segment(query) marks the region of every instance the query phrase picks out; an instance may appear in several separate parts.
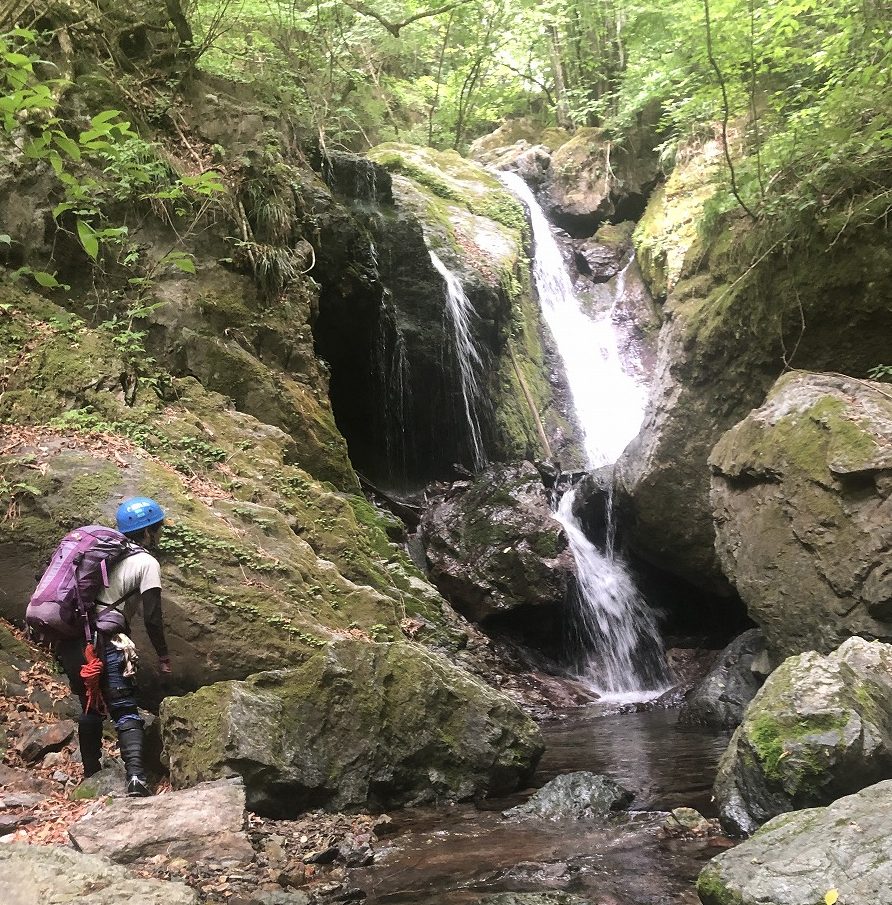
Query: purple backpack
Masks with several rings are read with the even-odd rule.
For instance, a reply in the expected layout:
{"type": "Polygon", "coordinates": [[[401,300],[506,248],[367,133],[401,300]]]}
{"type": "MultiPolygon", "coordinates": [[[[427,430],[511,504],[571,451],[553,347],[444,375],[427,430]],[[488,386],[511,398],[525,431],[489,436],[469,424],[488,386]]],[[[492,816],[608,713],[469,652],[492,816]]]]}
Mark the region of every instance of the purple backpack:
{"type": "MultiPolygon", "coordinates": [[[[56,549],[27,607],[26,623],[31,633],[39,638],[50,641],[82,635],[89,641],[92,635],[91,615],[96,603],[96,596],[103,588],[109,586],[109,572],[113,566],[141,549],[120,532],[100,525],[89,525],[69,532],[56,549]]],[[[119,600],[113,606],[117,606],[123,601],[119,600]]]]}

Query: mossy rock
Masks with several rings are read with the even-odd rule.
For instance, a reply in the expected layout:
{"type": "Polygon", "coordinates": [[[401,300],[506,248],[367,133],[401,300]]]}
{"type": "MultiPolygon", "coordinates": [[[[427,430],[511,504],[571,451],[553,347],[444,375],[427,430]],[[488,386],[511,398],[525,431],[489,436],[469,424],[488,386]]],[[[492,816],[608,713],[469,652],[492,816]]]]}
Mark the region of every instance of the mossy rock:
{"type": "Polygon", "coordinates": [[[839,796],[859,790],[889,775],[892,765],[892,645],[851,638],[827,657],[811,652],[787,659],[769,678],[751,702],[720,763],[714,791],[720,807],[720,820],[727,833],[749,835],[766,820],[788,811],[827,804],[839,796]]]}
{"type": "Polygon", "coordinates": [[[345,639],[328,645],[295,668],[258,674],[245,681],[211,685],[183,698],[167,698],[161,707],[162,732],[175,788],[222,776],[240,775],[245,783],[249,806],[258,812],[285,817],[316,806],[339,811],[348,808],[380,808],[508,792],[529,777],[544,747],[536,725],[510,701],[417,644],[371,644],[345,639]]]}
{"type": "Polygon", "coordinates": [[[750,616],[760,625],[776,658],[811,649],[827,653],[852,634],[892,641],[892,575],[889,560],[892,529],[882,514],[889,501],[889,479],[892,475],[892,405],[882,386],[841,376],[791,372],[778,379],[765,402],[720,439],[710,457],[717,552],[725,571],[746,603],[750,616]]]}

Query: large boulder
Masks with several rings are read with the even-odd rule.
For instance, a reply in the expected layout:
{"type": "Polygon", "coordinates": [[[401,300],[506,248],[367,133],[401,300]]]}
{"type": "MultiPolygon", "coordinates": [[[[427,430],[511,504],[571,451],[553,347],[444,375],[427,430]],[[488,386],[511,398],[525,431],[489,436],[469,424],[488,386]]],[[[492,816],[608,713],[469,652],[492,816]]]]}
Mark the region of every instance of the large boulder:
{"type": "Polygon", "coordinates": [[[197,905],[197,894],[181,883],[138,878],[125,869],[104,858],[82,854],[71,849],[58,846],[7,844],[0,847],[0,886],[3,890],[4,905],[41,905],[45,903],[71,903],[75,905],[120,905],[123,901],[135,905],[197,905]]]}
{"type": "Polygon", "coordinates": [[[558,607],[564,602],[573,560],[560,525],[552,516],[548,493],[539,473],[531,463],[525,462],[517,466],[492,466],[471,483],[459,483],[425,512],[421,527],[431,578],[453,605],[469,619],[479,622],[490,616],[524,606],[558,607]]]}
{"type": "Polygon", "coordinates": [[[731,730],[740,725],[746,708],[761,686],[770,670],[764,637],[758,629],[750,629],[739,636],[721,652],[707,675],[687,696],[679,714],[679,722],[683,724],[703,725],[718,729],[731,730]]]}
{"type": "Polygon", "coordinates": [[[775,670],[754,698],[720,762],[714,788],[723,828],[731,834],[748,835],[767,820],[787,811],[825,804],[892,775],[892,646],[855,637],[846,641],[838,650],[827,656],[812,652],[789,658],[775,670]]]}
{"type": "Polygon", "coordinates": [[[697,882],[697,891],[703,905],[805,905],[834,901],[864,905],[892,905],[892,860],[889,856],[889,840],[892,833],[892,781],[885,781],[833,802],[829,807],[812,808],[776,817],[751,838],[711,860],[702,871],[697,882]]]}
{"type": "Polygon", "coordinates": [[[892,397],[884,385],[833,375],[792,372],[778,380],[764,403],[720,439],[710,458],[717,550],[721,564],[747,606],[750,617],[760,625],[776,658],[812,649],[827,653],[852,634],[892,641],[892,397]]]}
{"type": "Polygon", "coordinates": [[[182,698],[166,698],[161,709],[162,734],[169,758],[172,784],[179,788],[216,777],[239,774],[244,780],[250,809],[285,817],[307,808],[381,808],[446,799],[465,799],[481,794],[508,792],[529,776],[544,748],[537,726],[511,701],[420,646],[406,643],[373,644],[347,639],[329,645],[295,669],[257,674],[246,681],[216,684],[182,698]]]}
{"type": "Polygon", "coordinates": [[[665,297],[655,380],[642,429],[618,463],[618,516],[634,553],[708,591],[728,595],[732,593],[715,552],[708,457],[719,438],[762,402],[778,376],[789,366],[863,376],[888,357],[888,337],[892,332],[892,290],[888,276],[892,263],[892,245],[882,222],[862,225],[854,236],[837,238],[838,228],[815,224],[791,246],[760,226],[756,228],[741,215],[731,214],[704,239],[697,225],[704,223],[704,205],[713,192],[710,174],[720,163],[721,150],[707,146],[708,155],[689,152],[682,156],[664,192],[654,193],[634,235],[638,258],[655,297],[665,297]]]}
{"type": "Polygon", "coordinates": [[[637,219],[645,209],[646,199],[661,173],[655,133],[651,127],[644,126],[630,131],[623,142],[617,142],[603,130],[596,128],[581,128],[553,153],[542,200],[555,221],[572,233],[589,236],[599,224],[606,220],[637,219]]]}

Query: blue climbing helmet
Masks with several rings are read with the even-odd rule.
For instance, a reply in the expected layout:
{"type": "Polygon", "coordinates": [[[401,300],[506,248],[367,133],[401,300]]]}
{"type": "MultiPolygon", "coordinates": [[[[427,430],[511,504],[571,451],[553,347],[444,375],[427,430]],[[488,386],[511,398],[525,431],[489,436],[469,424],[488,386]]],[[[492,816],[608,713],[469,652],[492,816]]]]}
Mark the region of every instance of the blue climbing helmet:
{"type": "Polygon", "coordinates": [[[128,534],[157,524],[163,521],[165,516],[162,507],[152,498],[134,497],[123,501],[119,506],[116,512],[116,526],[121,533],[128,534]]]}

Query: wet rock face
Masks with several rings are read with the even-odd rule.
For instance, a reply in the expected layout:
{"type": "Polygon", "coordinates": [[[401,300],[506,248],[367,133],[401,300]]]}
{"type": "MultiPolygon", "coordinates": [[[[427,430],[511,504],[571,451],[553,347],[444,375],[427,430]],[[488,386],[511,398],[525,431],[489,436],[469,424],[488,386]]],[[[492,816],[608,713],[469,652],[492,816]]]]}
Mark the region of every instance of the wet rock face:
{"type": "Polygon", "coordinates": [[[892,775],[892,646],[852,637],[828,657],[812,652],[789,658],[773,672],[751,703],[720,763],[714,789],[723,828],[731,834],[749,835],[768,819],[792,810],[823,805],[892,775]]]}
{"type": "Polygon", "coordinates": [[[529,776],[544,748],[537,726],[512,702],[425,649],[411,644],[371,644],[346,639],[326,647],[298,668],[258,674],[246,681],[211,685],[183,698],[167,698],[161,707],[162,730],[175,788],[221,776],[239,775],[244,779],[249,807],[259,812],[284,817],[315,806],[333,809],[398,806],[444,799],[466,799],[478,794],[508,792],[529,776]]]}
{"type": "Polygon", "coordinates": [[[871,384],[842,377],[795,372],[783,377],[772,389],[765,403],[720,439],[710,458],[717,550],[722,566],[745,602],[750,616],[763,629],[770,648],[778,658],[810,649],[826,653],[851,635],[892,640],[892,403],[883,384],[871,384]]]}
{"type": "Polygon", "coordinates": [[[764,638],[758,629],[751,629],[738,637],[722,651],[709,673],[687,697],[679,713],[679,722],[684,724],[703,725],[718,729],[735,729],[742,721],[745,709],[762,685],[769,670],[764,638]]]}
{"type": "Polygon", "coordinates": [[[198,902],[196,893],[181,883],[139,879],[124,868],[113,864],[105,858],[85,854],[60,846],[8,844],[0,847],[0,886],[4,891],[4,901],[9,905],[31,905],[38,902],[83,902],[92,905],[120,905],[123,901],[143,905],[194,905],[198,902]]]}
{"type": "Polygon", "coordinates": [[[421,535],[425,547],[431,578],[441,591],[464,616],[477,622],[522,606],[561,607],[565,598],[573,561],[560,525],[552,516],[548,493],[536,468],[529,461],[517,466],[492,466],[472,483],[455,483],[446,495],[427,510],[422,520],[421,535]]]}
{"type": "Polygon", "coordinates": [[[892,832],[892,781],[885,781],[836,801],[828,807],[808,809],[777,817],[765,825],[757,835],[711,860],[701,873],[697,883],[697,891],[703,905],[758,905],[767,901],[777,905],[809,905],[823,901],[831,889],[837,890],[839,902],[890,904],[892,900],[892,861],[889,857],[889,839],[892,832]]]}

